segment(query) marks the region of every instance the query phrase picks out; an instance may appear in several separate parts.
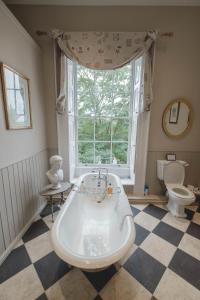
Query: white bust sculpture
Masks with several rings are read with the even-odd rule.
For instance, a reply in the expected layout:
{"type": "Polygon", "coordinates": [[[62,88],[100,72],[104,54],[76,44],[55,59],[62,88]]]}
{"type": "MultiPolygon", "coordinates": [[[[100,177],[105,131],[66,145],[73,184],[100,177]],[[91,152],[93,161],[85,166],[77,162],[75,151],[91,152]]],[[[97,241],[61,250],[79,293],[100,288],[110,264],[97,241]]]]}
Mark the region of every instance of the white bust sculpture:
{"type": "Polygon", "coordinates": [[[59,189],[61,186],[61,181],[63,181],[63,170],[61,169],[63,160],[61,156],[57,155],[53,155],[49,160],[51,168],[52,169],[48,170],[46,174],[51,184],[52,184],[51,188],[54,189],[59,189]]]}

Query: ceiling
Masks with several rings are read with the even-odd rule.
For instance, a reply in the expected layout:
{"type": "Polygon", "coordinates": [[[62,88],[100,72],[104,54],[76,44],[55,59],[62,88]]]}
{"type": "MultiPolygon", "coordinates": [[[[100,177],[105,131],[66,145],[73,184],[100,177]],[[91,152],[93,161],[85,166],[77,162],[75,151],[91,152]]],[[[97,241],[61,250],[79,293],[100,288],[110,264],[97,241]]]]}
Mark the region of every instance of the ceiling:
{"type": "Polygon", "coordinates": [[[54,5],[83,6],[104,6],[108,5],[115,6],[200,6],[200,0],[5,0],[3,1],[7,4],[14,4],[35,5],[54,5]]]}

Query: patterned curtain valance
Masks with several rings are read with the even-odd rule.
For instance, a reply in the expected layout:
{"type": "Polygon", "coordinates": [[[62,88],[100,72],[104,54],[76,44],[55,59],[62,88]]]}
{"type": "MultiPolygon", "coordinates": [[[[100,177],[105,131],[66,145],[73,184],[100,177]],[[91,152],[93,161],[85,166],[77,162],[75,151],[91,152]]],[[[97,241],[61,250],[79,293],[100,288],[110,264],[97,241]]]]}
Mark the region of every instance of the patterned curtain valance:
{"type": "Polygon", "coordinates": [[[57,42],[60,48],[69,59],[77,61],[80,64],[88,68],[104,70],[109,69],[114,69],[122,66],[130,62],[131,60],[144,53],[149,49],[154,42],[156,38],[156,31],[146,32],[64,32],[60,30],[52,30],[52,36],[57,42]]]}

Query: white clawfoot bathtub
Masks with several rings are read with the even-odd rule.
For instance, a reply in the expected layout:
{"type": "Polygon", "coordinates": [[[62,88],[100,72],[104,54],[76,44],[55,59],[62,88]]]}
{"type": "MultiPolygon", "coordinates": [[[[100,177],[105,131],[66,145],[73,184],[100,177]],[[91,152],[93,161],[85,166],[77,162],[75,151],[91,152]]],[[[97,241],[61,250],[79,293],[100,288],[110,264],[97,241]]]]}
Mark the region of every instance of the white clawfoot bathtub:
{"type": "Polygon", "coordinates": [[[75,189],[71,191],[67,200],[63,206],[53,226],[51,234],[53,247],[58,256],[70,265],[83,269],[93,271],[107,267],[120,261],[125,256],[132,246],[135,239],[135,227],[131,215],[132,213],[127,198],[120,180],[116,175],[109,173],[107,177],[108,183],[112,183],[113,192],[111,197],[101,191],[105,191],[105,181],[99,179],[98,174],[91,173],[83,175],[79,178],[75,189]]]}

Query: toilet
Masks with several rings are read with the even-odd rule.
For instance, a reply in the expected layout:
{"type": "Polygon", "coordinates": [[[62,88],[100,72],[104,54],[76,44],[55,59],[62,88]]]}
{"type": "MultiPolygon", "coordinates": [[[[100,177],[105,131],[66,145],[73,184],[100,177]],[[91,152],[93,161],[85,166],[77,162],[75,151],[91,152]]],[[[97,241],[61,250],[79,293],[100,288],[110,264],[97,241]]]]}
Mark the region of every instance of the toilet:
{"type": "Polygon", "coordinates": [[[185,167],[189,165],[184,161],[179,160],[175,161],[157,160],[157,175],[160,180],[164,181],[167,191],[168,201],[167,208],[174,216],[182,218],[186,218],[185,209],[185,205],[189,205],[195,201],[195,197],[194,193],[184,186],[183,184],[185,176],[185,167]]]}

